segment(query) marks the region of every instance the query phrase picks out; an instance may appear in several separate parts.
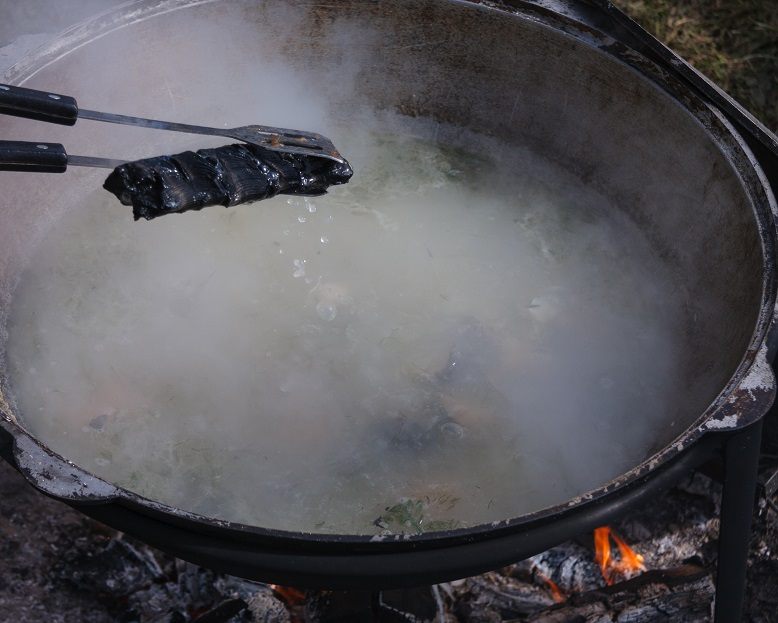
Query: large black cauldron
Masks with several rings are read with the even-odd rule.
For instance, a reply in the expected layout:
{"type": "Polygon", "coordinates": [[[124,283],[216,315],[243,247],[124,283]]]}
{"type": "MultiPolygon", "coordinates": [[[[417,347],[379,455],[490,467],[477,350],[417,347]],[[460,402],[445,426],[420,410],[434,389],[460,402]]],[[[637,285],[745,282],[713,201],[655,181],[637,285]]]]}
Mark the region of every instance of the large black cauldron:
{"type": "MultiPolygon", "coordinates": [[[[96,518],[181,557],[234,574],[282,583],[337,588],[386,587],[434,582],[469,575],[525,557],[609,520],[618,511],[659,491],[725,447],[733,479],[753,473],[758,424],[773,400],[776,385],[766,351],[775,305],[775,204],[757,155],[769,173],[775,174],[775,139],[732,102],[604,2],[513,1],[502,4],[444,0],[350,1],[311,4],[307,19],[290,38],[279,21],[284,55],[302,64],[318,63],[331,69],[347,62],[352,45],[371,58],[370,67],[344,93],[333,83],[327,96],[347,111],[354,102],[470,128],[534,150],[558,162],[615,199],[677,269],[687,291],[690,313],[697,318],[686,363],[688,386],[679,409],[684,415],[681,435],[658,429],[645,460],[623,475],[569,502],[529,515],[467,529],[383,538],[290,533],[230,523],[174,509],[106,483],[47,449],[20,426],[9,401],[0,396],[0,453],[38,488],[96,518]],[[381,40],[345,41],[329,35],[339,20],[363,21],[382,34],[381,40]]],[[[167,42],[185,34],[178,26],[188,20],[220,21],[228,5],[240,6],[246,21],[282,19],[284,1],[155,0],[132,3],[72,30],[11,70],[7,82],[82,95],[75,86],[88,77],[101,85],[87,98],[95,109],[145,111],[144,96],[127,87],[122,77],[161,59],[167,42]],[[116,56],[130,45],[137,54],[116,56]]],[[[0,220],[0,304],[7,309],[22,260],[47,223],[95,183],[94,173],[72,172],[67,184],[43,184],[33,175],[3,173],[0,220]]],[[[75,139],[42,126],[49,140],[67,142],[76,153],[115,154],[116,135],[75,139]]],[[[32,122],[1,119],[5,138],[29,139],[32,122]]],[[[753,497],[753,486],[729,485],[741,495],[724,503],[736,511],[753,497]]],[[[725,549],[736,549],[737,539],[724,531],[725,549]]],[[[238,76],[257,60],[247,58],[245,67],[225,68],[238,76]]],[[[190,67],[180,66],[181,81],[191,78],[190,67]]]]}

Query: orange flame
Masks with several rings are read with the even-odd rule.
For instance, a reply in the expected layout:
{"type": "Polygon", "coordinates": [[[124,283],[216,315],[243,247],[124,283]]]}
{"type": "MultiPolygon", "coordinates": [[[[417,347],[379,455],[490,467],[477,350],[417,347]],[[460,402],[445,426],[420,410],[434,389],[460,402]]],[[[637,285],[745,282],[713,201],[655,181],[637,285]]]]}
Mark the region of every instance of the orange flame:
{"type": "Polygon", "coordinates": [[[610,534],[610,528],[606,526],[595,529],[594,534],[595,560],[600,568],[602,575],[605,579],[606,583],[610,584],[609,577],[609,566],[611,554],[611,549],[609,536],[610,534]]]}
{"type": "Polygon", "coordinates": [[[288,605],[298,605],[305,602],[305,593],[297,588],[281,586],[274,584],[270,584],[269,586],[278,597],[288,605]]]}
{"type": "Polygon", "coordinates": [[[595,559],[601,570],[603,577],[608,585],[612,585],[618,575],[629,577],[639,571],[645,571],[644,560],[643,556],[634,551],[627,543],[607,526],[596,528],[594,534],[595,559]],[[617,560],[612,556],[611,537],[619,549],[619,559],[617,560]]]}
{"type": "Polygon", "coordinates": [[[566,601],[566,597],[558,585],[558,584],[546,576],[535,567],[535,573],[547,586],[555,603],[561,603],[566,601]]]}

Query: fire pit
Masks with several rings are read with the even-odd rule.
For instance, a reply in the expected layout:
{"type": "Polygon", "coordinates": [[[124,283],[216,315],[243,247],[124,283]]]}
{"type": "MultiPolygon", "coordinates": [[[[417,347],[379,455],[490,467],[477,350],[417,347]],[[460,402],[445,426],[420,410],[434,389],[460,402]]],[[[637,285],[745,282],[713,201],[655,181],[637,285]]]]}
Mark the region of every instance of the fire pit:
{"type": "MultiPolygon", "coordinates": [[[[723,449],[727,460],[720,560],[732,574],[720,577],[719,590],[742,591],[742,560],[750,515],[742,510],[752,497],[759,424],[775,392],[766,346],[774,305],[774,203],[755,153],[769,166],[773,138],[634,29],[614,10],[591,14],[589,5],[551,9],[543,4],[516,2],[506,6],[442,1],[427,3],[307,5],[302,18],[292,20],[285,2],[241,3],[230,11],[220,2],[141,2],[74,29],[50,48],[17,66],[12,82],[71,93],[80,79],[102,72],[101,90],[88,99],[93,107],[120,111],[131,102],[138,115],[160,102],[161,82],[145,99],[127,87],[125,76],[155,65],[162,53],[190,90],[197,73],[166,39],[171,35],[179,44],[191,39],[187,24],[212,24],[250,51],[252,27],[271,39],[262,50],[278,50],[295,66],[316,67],[322,76],[349,75],[348,85],[328,80],[315,84],[344,124],[364,121],[349,111],[387,112],[434,123],[417,125],[423,139],[463,149],[474,131],[561,167],[580,182],[602,194],[640,231],[680,284],[685,313],[682,385],[671,413],[658,418],[629,466],[569,496],[515,516],[490,516],[461,528],[444,526],[419,534],[388,528],[384,517],[371,535],[308,530],[291,531],[231,521],[153,500],[97,477],[98,466],[85,469],[62,458],[24,428],[25,416],[13,403],[15,386],[4,379],[2,454],[42,491],[76,506],[85,513],[184,558],[239,575],[287,584],[343,588],[407,586],[466,576],[538,553],[574,534],[602,525],[622,510],[661,491],[723,449]],[[354,50],[370,62],[350,65],[354,50]],[[370,23],[370,33],[353,26],[370,23]]],[[[9,173],[15,190],[4,198],[1,269],[5,315],[14,303],[14,288],[34,247],[49,233],[52,224],[85,199],[85,189],[98,186],[88,174],[73,173],[65,189],[9,173]]],[[[109,155],[118,135],[68,140],[79,152],[109,155]]],[[[333,320],[333,302],[344,296],[332,288],[315,306],[322,320],[333,320]]],[[[29,126],[3,122],[9,138],[22,138],[29,126]]],[[[730,615],[720,610],[721,621],[737,615],[738,601],[729,595],[730,615]]],[[[231,81],[249,74],[248,67],[232,67],[231,81]]],[[[176,107],[175,89],[169,86],[169,107],[176,107]]],[[[298,261],[299,278],[305,277],[304,262],[298,261]]]]}

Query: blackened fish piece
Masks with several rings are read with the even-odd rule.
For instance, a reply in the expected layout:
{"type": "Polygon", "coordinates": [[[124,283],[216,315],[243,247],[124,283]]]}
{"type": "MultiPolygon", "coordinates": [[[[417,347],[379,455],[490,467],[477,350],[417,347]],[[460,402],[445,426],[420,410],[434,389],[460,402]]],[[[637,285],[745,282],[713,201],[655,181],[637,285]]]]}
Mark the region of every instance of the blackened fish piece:
{"type": "Polygon", "coordinates": [[[217,148],[157,157],[126,163],[116,168],[105,181],[104,188],[114,194],[125,205],[132,205],[135,220],[142,218],[149,220],[162,215],[200,209],[213,205],[230,206],[269,198],[279,194],[317,195],[324,194],[329,186],[348,182],[353,172],[347,162],[340,163],[324,158],[281,153],[248,144],[235,144],[217,148]]]}

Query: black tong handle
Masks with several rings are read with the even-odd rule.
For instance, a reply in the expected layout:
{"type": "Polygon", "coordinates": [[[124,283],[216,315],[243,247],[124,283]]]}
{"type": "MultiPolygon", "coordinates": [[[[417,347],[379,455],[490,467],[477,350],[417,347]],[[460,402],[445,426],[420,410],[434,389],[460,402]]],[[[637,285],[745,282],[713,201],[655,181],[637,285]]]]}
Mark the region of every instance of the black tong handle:
{"type": "Polygon", "coordinates": [[[71,126],[75,124],[78,118],[79,109],[75,99],[68,96],[3,84],[0,84],[0,114],[4,114],[71,126]]]}
{"type": "Polygon", "coordinates": [[[66,171],[68,162],[68,156],[63,145],[54,143],[43,143],[15,141],[0,141],[0,171],[16,171],[61,173],[66,171]]]}

